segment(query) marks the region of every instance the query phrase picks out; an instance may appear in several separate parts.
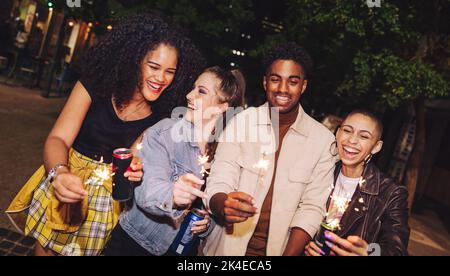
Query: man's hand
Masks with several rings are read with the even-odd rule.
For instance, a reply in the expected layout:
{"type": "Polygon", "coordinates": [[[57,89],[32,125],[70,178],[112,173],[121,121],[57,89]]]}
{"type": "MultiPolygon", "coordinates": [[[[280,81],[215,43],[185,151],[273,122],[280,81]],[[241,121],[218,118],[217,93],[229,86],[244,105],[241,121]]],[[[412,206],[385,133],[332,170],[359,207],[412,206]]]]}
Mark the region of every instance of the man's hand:
{"type": "Polygon", "coordinates": [[[257,210],[254,206],[255,202],[253,198],[249,195],[245,193],[241,192],[232,192],[228,194],[228,195],[224,203],[223,214],[224,219],[227,224],[231,224],[243,222],[247,220],[248,218],[252,217],[256,214],[257,210]]]}

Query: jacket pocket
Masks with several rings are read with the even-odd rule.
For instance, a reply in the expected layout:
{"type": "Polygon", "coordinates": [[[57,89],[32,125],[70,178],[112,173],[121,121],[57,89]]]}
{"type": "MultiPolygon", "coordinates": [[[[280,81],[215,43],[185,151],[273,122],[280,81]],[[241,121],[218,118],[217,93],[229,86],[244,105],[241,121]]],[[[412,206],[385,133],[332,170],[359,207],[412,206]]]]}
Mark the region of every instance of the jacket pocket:
{"type": "Polygon", "coordinates": [[[294,167],[289,169],[287,179],[285,185],[280,186],[281,193],[283,194],[283,210],[288,211],[297,211],[298,207],[301,202],[303,194],[308,185],[312,182],[311,177],[311,171],[303,168],[294,167]]]}

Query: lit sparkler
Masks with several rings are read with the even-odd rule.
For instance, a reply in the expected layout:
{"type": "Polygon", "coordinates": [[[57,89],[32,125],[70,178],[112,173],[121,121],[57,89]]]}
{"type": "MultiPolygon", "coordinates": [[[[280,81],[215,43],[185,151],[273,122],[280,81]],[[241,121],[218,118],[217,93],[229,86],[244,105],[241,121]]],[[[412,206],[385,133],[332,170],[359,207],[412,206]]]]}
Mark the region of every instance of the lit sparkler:
{"type": "MultiPolygon", "coordinates": [[[[108,166],[103,164],[93,171],[93,175],[85,182],[85,185],[90,185],[99,187],[104,185],[104,182],[108,181],[114,174],[111,173],[109,168],[108,167],[108,166]]],[[[103,157],[101,157],[100,163],[103,163],[103,157]]]]}
{"type": "Polygon", "coordinates": [[[202,155],[198,157],[198,162],[201,167],[201,169],[200,173],[202,176],[203,177],[210,174],[207,170],[206,167],[207,162],[208,164],[209,156],[207,155],[202,155]]]}
{"type": "Polygon", "coordinates": [[[333,228],[340,229],[340,225],[339,224],[342,217],[349,205],[351,201],[348,197],[340,196],[336,196],[332,195],[331,198],[332,199],[331,204],[329,211],[326,215],[326,219],[325,220],[326,224],[333,228]]]}
{"type": "Polygon", "coordinates": [[[253,196],[255,196],[258,188],[263,183],[264,179],[263,175],[267,172],[268,168],[269,168],[270,162],[267,158],[268,153],[267,152],[263,152],[262,156],[256,164],[254,164],[253,168],[258,169],[259,169],[258,176],[258,181],[253,193],[253,196]]]}
{"type": "Polygon", "coordinates": [[[142,150],[143,146],[143,143],[138,143],[140,144],[137,144],[136,148],[138,151],[142,150]]]}

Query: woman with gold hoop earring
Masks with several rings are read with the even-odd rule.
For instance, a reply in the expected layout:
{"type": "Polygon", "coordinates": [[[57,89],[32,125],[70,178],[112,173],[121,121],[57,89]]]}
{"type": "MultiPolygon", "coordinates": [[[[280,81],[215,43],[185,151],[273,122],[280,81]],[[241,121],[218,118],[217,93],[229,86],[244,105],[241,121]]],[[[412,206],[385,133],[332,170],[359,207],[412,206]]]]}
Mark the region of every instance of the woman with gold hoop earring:
{"type": "MultiPolygon", "coordinates": [[[[325,231],[326,246],[331,249],[330,255],[347,256],[390,255],[407,255],[407,249],[410,231],[408,224],[407,189],[382,173],[374,164],[370,163],[373,156],[381,151],[383,144],[382,137],[383,127],[381,122],[375,114],[366,110],[356,110],[347,115],[336,134],[336,144],[338,153],[341,160],[336,166],[334,183],[330,198],[327,204],[327,220],[332,216],[338,226],[336,232],[325,231]]],[[[305,254],[309,256],[329,255],[313,241],[305,248],[305,254]]]]}

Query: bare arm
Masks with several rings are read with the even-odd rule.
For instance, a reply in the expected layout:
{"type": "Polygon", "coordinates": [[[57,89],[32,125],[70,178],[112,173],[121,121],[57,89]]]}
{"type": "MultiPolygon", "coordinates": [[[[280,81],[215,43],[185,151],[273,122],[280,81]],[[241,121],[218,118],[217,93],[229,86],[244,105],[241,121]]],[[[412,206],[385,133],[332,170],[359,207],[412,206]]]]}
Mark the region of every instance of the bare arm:
{"type": "MultiPolygon", "coordinates": [[[[44,165],[47,171],[59,164],[68,164],[68,152],[77,136],[90,106],[92,102],[90,97],[87,91],[80,82],[77,82],[68,100],[49,135],[46,141],[44,149],[44,165]]],[[[83,184],[80,178],[71,174],[67,168],[63,167],[57,171],[57,175],[52,184],[57,198],[63,203],[76,203],[83,199],[88,194],[84,189],[83,184]]]]}
{"type": "Polygon", "coordinates": [[[292,228],[292,232],[291,232],[289,240],[285,250],[283,256],[298,256],[303,252],[305,247],[309,242],[311,238],[307,232],[300,228],[292,228]]]}
{"type": "Polygon", "coordinates": [[[81,83],[77,82],[67,102],[52,129],[45,143],[44,152],[44,164],[47,171],[59,164],[67,164],[68,160],[68,152],[78,134],[84,119],[91,104],[91,99],[88,93],[81,83]]]}

